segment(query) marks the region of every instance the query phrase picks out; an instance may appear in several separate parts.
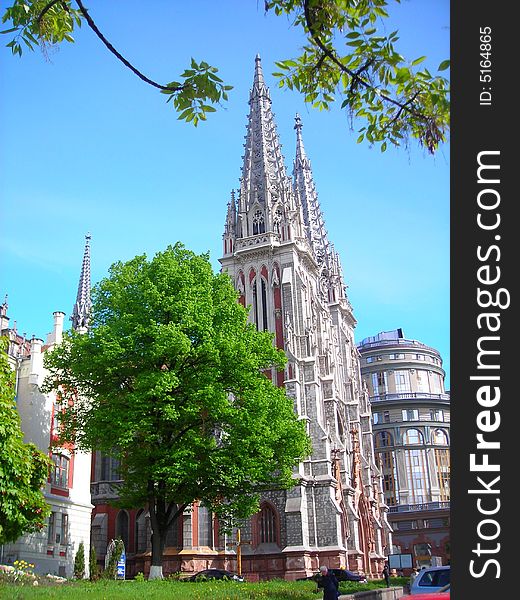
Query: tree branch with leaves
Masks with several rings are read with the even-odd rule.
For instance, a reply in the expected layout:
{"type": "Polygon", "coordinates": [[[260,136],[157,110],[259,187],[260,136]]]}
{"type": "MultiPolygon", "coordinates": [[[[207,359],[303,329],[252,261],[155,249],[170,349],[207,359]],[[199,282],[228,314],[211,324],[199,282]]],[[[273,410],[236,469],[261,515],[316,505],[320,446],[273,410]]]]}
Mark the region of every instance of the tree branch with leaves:
{"type": "Polygon", "coordinates": [[[168,97],[166,102],[171,102],[179,114],[178,118],[197,126],[199,122],[207,120],[207,114],[217,111],[215,107],[228,99],[228,92],[233,87],[225,84],[217,74],[218,70],[204,61],[198,62],[192,58],[189,68],[182,73],[179,80],[163,84],[157,82],[146,76],[129,61],[114,47],[100,30],[82,0],[15,0],[14,4],[6,10],[2,18],[3,23],[9,22],[13,26],[0,33],[15,35],[7,45],[14,55],[22,56],[24,46],[33,51],[38,44],[46,56],[48,47],[65,41],[74,42],[73,34],[75,27],[81,27],[83,20],[112,54],[138,77],[144,82],[158,89],[168,97]]]}
{"type": "MultiPolygon", "coordinates": [[[[320,110],[328,110],[336,101],[347,114],[352,128],[354,121],[360,122],[357,141],[377,144],[384,152],[390,143],[399,147],[413,138],[433,155],[442,142],[446,141],[450,125],[450,96],[449,81],[441,75],[432,75],[428,69],[418,67],[427,58],[422,56],[410,61],[401,55],[394,46],[399,38],[397,29],[387,35],[385,27],[390,0],[264,0],[265,12],[288,17],[294,27],[303,31],[307,41],[298,57],[276,62],[280,87],[299,91],[311,106],[320,110]]],[[[100,30],[82,0],[15,0],[12,6],[6,9],[2,21],[13,26],[1,33],[15,35],[8,44],[13,54],[21,56],[23,46],[33,50],[39,44],[45,53],[48,45],[74,41],[73,32],[84,21],[112,54],[144,82],[165,94],[178,114],[178,119],[197,125],[226,101],[232,86],[226,85],[218,75],[218,69],[204,61],[198,62],[192,58],[189,66],[177,80],[162,84],[147,77],[120,53],[100,30]]],[[[449,68],[449,60],[444,60],[438,67],[439,73],[449,68]]]]}
{"type": "MultiPolygon", "coordinates": [[[[293,18],[293,26],[303,28],[308,39],[300,57],[277,62],[280,86],[299,91],[312,106],[321,110],[328,110],[336,100],[341,101],[341,108],[347,111],[351,119],[360,119],[366,123],[359,129],[358,143],[365,140],[372,144],[379,143],[382,151],[386,150],[388,143],[399,146],[412,136],[432,154],[445,139],[449,128],[449,81],[441,76],[433,76],[426,68],[419,70],[414,69],[425,60],[423,56],[409,62],[397,52],[394,45],[398,40],[398,30],[386,35],[380,33],[388,16],[386,0],[270,0],[265,3],[266,11],[272,10],[278,15],[286,14],[293,18]]],[[[440,63],[438,70],[443,71],[449,67],[449,60],[440,63]]]]}

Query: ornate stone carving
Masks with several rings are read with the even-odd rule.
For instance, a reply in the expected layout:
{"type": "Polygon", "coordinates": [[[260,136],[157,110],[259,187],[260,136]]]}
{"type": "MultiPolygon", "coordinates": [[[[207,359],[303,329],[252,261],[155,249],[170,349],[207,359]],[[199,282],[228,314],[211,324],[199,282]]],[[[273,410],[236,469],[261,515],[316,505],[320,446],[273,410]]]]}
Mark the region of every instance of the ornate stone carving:
{"type": "MultiPolygon", "coordinates": [[[[310,162],[305,153],[301,132],[301,121],[298,117],[295,125],[297,142],[292,184],[287,176],[272,112],[269,94],[257,57],[251,95],[235,237],[231,237],[233,251],[221,259],[222,266],[236,279],[239,269],[246,273],[253,269],[258,278],[264,264],[270,277],[267,299],[269,321],[288,356],[285,378],[286,392],[293,400],[296,413],[305,416],[314,451],[297,470],[310,485],[301,486],[302,501],[306,502],[307,510],[290,514],[292,519],[283,525],[288,540],[304,540],[319,551],[323,544],[343,548],[335,558],[352,567],[352,552],[356,550],[356,567],[371,573],[369,552],[375,551],[383,559],[382,549],[375,546],[373,514],[365,495],[364,478],[370,483],[374,461],[371,444],[360,444],[358,431],[366,428],[366,405],[361,387],[353,334],[354,319],[345,291],[340,260],[329,240],[313,180],[310,162]],[[261,231],[261,219],[253,219],[256,210],[262,211],[266,231],[261,231]],[[324,523],[322,532],[314,532],[314,522],[324,523]],[[357,549],[348,538],[360,540],[357,549]],[[341,519],[336,519],[338,506],[341,510],[341,519]],[[331,449],[331,444],[340,444],[339,448],[331,449]]],[[[385,531],[380,537],[384,544],[385,531]]]]}

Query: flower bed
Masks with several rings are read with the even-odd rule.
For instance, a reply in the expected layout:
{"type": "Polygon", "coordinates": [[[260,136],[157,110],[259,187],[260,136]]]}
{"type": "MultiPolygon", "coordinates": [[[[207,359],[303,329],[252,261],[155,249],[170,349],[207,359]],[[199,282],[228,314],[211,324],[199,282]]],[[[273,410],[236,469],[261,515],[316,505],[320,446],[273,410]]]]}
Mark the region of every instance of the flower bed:
{"type": "Polygon", "coordinates": [[[32,586],[47,585],[52,585],[67,582],[65,578],[49,574],[41,576],[34,573],[34,565],[23,560],[17,560],[11,565],[0,565],[0,584],[28,585],[32,586]]]}

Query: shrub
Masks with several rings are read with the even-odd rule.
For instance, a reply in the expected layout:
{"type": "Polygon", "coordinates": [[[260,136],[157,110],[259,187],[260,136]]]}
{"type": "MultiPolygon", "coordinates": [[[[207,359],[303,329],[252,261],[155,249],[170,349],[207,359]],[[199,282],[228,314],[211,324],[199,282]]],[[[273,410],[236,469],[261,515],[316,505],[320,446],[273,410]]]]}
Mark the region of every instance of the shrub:
{"type": "Polygon", "coordinates": [[[74,564],[74,575],[76,579],[83,579],[85,575],[85,563],[84,544],[82,540],[78,546],[78,550],[75,557],[74,564]]]}

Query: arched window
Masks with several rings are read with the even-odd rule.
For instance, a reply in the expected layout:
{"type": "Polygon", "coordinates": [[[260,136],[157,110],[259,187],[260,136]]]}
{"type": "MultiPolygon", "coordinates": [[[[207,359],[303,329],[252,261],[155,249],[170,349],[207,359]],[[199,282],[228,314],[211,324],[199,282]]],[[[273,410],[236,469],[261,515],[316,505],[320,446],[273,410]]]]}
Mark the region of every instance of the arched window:
{"type": "Polygon", "coordinates": [[[102,481],[116,481],[120,480],[119,469],[119,460],[116,458],[102,453],[98,453],[97,458],[100,462],[101,466],[100,479],[102,481]]]}
{"type": "Polygon", "coordinates": [[[433,444],[437,445],[441,445],[445,446],[449,445],[448,439],[447,435],[445,431],[441,429],[435,429],[432,435],[432,440],[433,444]]]}
{"type": "Polygon", "coordinates": [[[252,284],[252,300],[253,300],[252,304],[254,320],[254,324],[259,331],[259,322],[258,303],[258,299],[257,286],[256,279],[255,279],[252,284]]]}
{"type": "Polygon", "coordinates": [[[404,443],[410,445],[415,445],[423,443],[423,435],[419,430],[415,429],[407,429],[404,435],[404,443]]]}
{"type": "Polygon", "coordinates": [[[116,518],[116,538],[120,539],[124,542],[125,550],[128,550],[128,542],[129,520],[128,513],[122,509],[118,514],[116,518]]]}
{"type": "Polygon", "coordinates": [[[393,439],[391,434],[387,431],[381,431],[376,434],[375,440],[375,444],[376,448],[391,446],[393,445],[393,439]]]}
{"type": "Polygon", "coordinates": [[[179,517],[170,525],[166,533],[165,547],[179,548],[179,544],[180,522],[179,517]]]}
{"type": "Polygon", "coordinates": [[[262,234],[260,233],[265,233],[265,222],[263,213],[259,209],[254,213],[252,222],[253,224],[253,235],[262,234]]]}
{"type": "Polygon", "coordinates": [[[430,485],[427,470],[427,463],[424,449],[405,449],[405,461],[407,477],[407,484],[409,492],[408,499],[408,504],[429,502],[431,500],[430,485]]]}
{"type": "Polygon", "coordinates": [[[201,505],[198,508],[198,542],[199,546],[204,546],[213,547],[213,516],[211,512],[205,506],[201,505]]]}
{"type": "Polygon", "coordinates": [[[262,330],[267,332],[268,328],[267,293],[267,284],[265,279],[261,276],[261,290],[262,312],[262,330]]]}
{"type": "Polygon", "coordinates": [[[450,500],[450,454],[448,449],[435,448],[434,450],[438,487],[439,485],[440,499],[442,501],[446,501],[450,500]]]}
{"type": "Polygon", "coordinates": [[[136,515],[135,526],[135,553],[141,553],[147,550],[148,543],[147,522],[145,510],[141,509],[136,515]]]}
{"type": "Polygon", "coordinates": [[[391,450],[386,450],[378,453],[382,470],[383,480],[382,482],[385,501],[390,507],[398,504],[399,500],[398,486],[397,469],[396,463],[394,459],[394,452],[391,450]]]}
{"type": "Polygon", "coordinates": [[[69,487],[70,459],[67,456],[53,452],[52,457],[52,462],[53,464],[50,473],[50,483],[55,486],[66,489],[69,487]]]}
{"type": "Polygon", "coordinates": [[[263,504],[258,517],[258,535],[259,543],[277,543],[277,536],[276,515],[274,510],[269,504],[263,504]]]}

